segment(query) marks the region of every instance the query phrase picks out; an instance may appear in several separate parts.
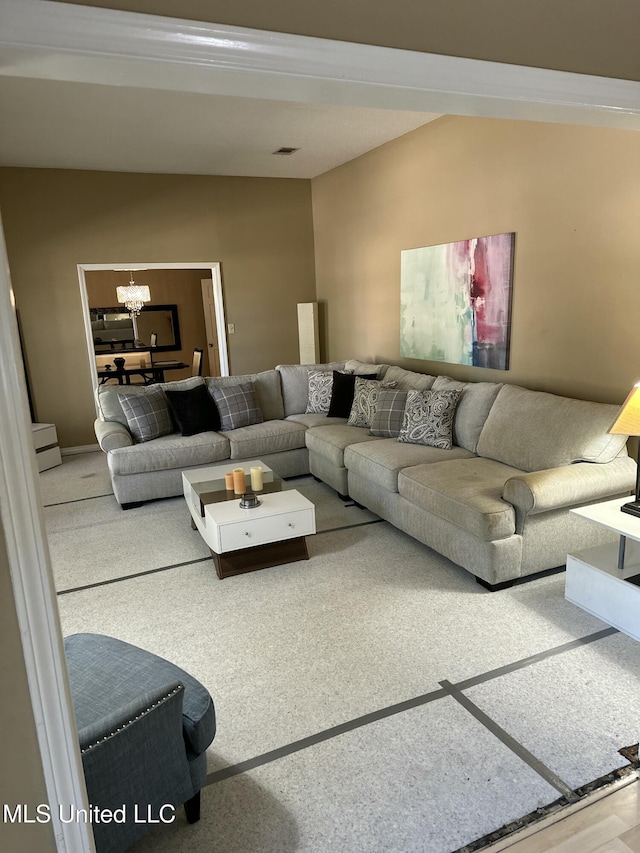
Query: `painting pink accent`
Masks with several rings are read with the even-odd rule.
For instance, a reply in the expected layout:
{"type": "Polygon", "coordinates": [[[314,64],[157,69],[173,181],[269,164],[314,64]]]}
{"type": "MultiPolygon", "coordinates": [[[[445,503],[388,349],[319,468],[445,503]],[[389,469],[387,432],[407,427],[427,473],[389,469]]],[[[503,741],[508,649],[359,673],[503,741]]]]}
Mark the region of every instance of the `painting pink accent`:
{"type": "Polygon", "coordinates": [[[409,358],[443,361],[504,370],[508,369],[513,261],[514,233],[505,233],[401,252],[401,336],[400,355],[409,358]]]}

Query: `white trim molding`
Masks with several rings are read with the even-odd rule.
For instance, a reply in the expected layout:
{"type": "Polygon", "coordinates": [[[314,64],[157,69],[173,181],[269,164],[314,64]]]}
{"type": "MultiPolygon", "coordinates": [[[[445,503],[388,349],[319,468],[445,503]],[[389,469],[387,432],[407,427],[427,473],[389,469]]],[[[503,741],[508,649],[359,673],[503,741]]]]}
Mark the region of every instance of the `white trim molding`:
{"type": "Polygon", "coordinates": [[[302,36],[42,0],[0,0],[0,74],[7,75],[272,99],[481,116],[602,125],[640,129],[640,83],[632,81],[302,36]]]}
{"type": "Polygon", "coordinates": [[[87,808],[87,797],[76,729],[68,686],[61,630],[40,501],[37,469],[32,440],[28,402],[4,238],[0,222],[0,393],[11,405],[0,405],[0,516],[6,540],[15,603],[45,779],[57,849],[66,853],[90,853],[95,850],[90,825],[81,823],[61,823],[56,804],[87,808]]]}

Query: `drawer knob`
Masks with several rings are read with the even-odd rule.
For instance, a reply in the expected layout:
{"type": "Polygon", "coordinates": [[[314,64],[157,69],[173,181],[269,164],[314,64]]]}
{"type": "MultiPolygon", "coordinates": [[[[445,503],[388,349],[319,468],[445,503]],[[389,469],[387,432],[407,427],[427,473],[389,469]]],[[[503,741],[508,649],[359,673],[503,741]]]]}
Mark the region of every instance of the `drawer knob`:
{"type": "Polygon", "coordinates": [[[289,522],[288,525],[289,528],[293,528],[294,526],[292,522],[289,522]]]}
{"type": "Polygon", "coordinates": [[[251,535],[247,530],[244,535],[247,537],[250,537],[251,535]]]}

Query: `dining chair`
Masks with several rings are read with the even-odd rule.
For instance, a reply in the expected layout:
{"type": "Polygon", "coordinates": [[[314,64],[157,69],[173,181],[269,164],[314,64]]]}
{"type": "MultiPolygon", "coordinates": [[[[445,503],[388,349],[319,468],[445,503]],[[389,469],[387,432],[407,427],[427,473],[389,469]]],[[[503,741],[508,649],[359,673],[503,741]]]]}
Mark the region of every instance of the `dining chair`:
{"type": "Polygon", "coordinates": [[[194,348],[193,352],[192,371],[192,376],[202,376],[202,363],[203,349],[194,348]]]}

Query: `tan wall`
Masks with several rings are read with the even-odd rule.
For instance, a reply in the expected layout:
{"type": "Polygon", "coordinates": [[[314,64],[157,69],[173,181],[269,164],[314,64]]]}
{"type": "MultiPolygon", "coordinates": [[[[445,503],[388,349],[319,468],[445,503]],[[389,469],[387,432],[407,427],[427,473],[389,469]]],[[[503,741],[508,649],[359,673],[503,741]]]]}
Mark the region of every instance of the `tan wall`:
{"type": "Polygon", "coordinates": [[[634,0],[519,0],[513,3],[500,0],[405,0],[325,0],[321,3],[302,3],[297,0],[192,0],[64,0],[73,3],[356,42],[606,76],[640,80],[640,53],[637,48],[640,25],[640,5],[634,0]]]}
{"type": "Polygon", "coordinates": [[[640,134],[628,131],[482,119],[445,117],[371,152],[312,181],[316,255],[317,299],[326,305],[326,353],[330,358],[375,357],[426,372],[444,373],[463,379],[503,381],[587,399],[620,402],[640,375],[637,347],[638,227],[640,220],[640,134]],[[516,232],[510,371],[505,372],[399,358],[400,250],[511,231],[516,232]]]}
{"type": "MultiPolygon", "coordinates": [[[[3,528],[0,521],[0,649],[0,678],[2,685],[2,700],[0,704],[0,748],[4,770],[0,776],[0,803],[9,805],[12,810],[19,804],[28,804],[30,816],[35,816],[35,806],[48,802],[26,674],[20,631],[17,618],[3,528]]],[[[16,824],[4,823],[0,831],[2,850],[15,850],[24,853],[53,853],[57,849],[51,824],[16,824]]]]}
{"type": "Polygon", "coordinates": [[[0,174],[0,200],[11,276],[19,311],[37,420],[56,423],[62,447],[95,443],[92,425],[95,418],[76,264],[221,262],[227,321],[235,324],[236,334],[229,336],[230,370],[235,374],[258,371],[298,360],[297,303],[315,300],[313,241],[309,180],[110,173],[27,169],[1,169],[0,174]]]}
{"type": "MultiPolygon", "coordinates": [[[[208,351],[202,299],[201,279],[211,278],[211,270],[150,270],[134,272],[134,282],[149,285],[151,298],[149,305],[173,304],[177,306],[181,345],[180,349],[157,353],[156,359],[176,359],[191,365],[194,347],[203,349],[203,375],[211,375],[207,355],[208,351]]],[[[115,287],[129,284],[129,273],[121,271],[86,271],[85,276],[89,307],[110,307],[117,306],[115,287]]],[[[192,371],[188,370],[167,373],[166,379],[180,379],[189,376],[192,371]]]]}

